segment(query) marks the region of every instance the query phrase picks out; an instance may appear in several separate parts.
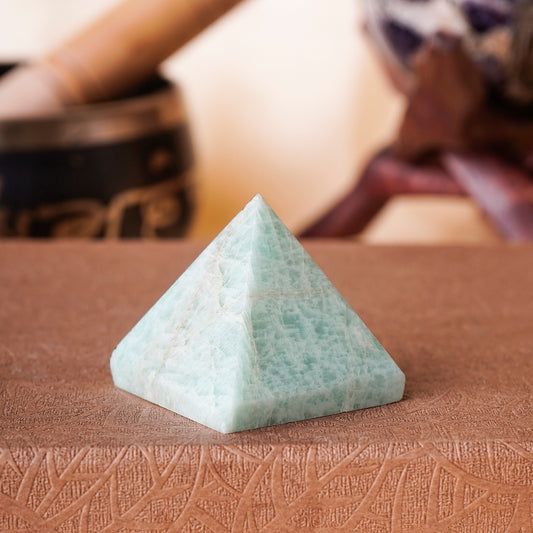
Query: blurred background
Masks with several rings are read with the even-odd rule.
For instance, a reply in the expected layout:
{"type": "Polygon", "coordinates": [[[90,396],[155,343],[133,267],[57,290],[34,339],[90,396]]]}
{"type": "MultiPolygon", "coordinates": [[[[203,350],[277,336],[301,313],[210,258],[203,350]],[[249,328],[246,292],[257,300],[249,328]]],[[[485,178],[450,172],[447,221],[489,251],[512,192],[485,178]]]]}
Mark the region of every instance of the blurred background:
{"type": "MultiPolygon", "coordinates": [[[[193,139],[196,161],[195,177],[197,209],[190,236],[202,240],[213,238],[256,192],[260,192],[294,233],[300,231],[350,189],[367,159],[393,136],[403,108],[402,98],[389,86],[362,31],[362,5],[355,0],[247,0],[168,60],[164,66],[165,73],[178,82],[183,91],[193,139]]],[[[500,239],[466,198],[397,198],[389,204],[359,239],[371,243],[462,243],[495,242],[500,239]]],[[[114,4],[117,0],[16,0],[0,0],[0,61],[23,60],[41,55],[114,4]]]]}

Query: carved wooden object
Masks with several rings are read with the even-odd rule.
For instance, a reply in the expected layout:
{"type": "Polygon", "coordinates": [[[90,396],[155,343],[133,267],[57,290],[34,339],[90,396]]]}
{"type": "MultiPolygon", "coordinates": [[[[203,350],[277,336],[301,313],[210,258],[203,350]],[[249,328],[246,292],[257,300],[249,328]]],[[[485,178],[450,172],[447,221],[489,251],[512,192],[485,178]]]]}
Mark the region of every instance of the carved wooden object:
{"type": "Polygon", "coordinates": [[[488,89],[479,71],[465,53],[456,39],[443,36],[438,37],[417,54],[415,63],[416,83],[408,95],[408,105],[393,146],[372,158],[353,190],[301,235],[307,237],[328,237],[352,235],[361,232],[388,199],[399,194],[465,194],[475,202],[505,238],[511,241],[533,241],[533,215],[531,161],[533,150],[533,107],[514,107],[498,98],[488,89]]]}

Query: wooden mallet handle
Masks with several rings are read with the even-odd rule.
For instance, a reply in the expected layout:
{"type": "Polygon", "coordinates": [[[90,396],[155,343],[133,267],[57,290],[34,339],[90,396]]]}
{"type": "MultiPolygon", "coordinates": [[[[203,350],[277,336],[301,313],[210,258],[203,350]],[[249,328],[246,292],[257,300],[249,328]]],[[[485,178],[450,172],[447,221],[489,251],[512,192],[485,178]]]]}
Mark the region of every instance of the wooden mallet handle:
{"type": "Polygon", "coordinates": [[[29,65],[14,69],[0,80],[0,119],[41,115],[59,112],[66,106],[100,101],[121,95],[151,74],[161,62],[239,2],[241,0],[125,0],[102,18],[41,60],[29,65]]]}

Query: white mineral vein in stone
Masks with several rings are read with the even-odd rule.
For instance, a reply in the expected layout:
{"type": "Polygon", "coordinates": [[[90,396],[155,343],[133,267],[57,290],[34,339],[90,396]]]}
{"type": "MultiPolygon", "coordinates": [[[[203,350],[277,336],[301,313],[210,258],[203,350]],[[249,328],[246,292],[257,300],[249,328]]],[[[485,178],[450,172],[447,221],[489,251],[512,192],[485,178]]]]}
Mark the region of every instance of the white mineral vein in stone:
{"type": "Polygon", "coordinates": [[[403,394],[405,379],[402,372],[312,259],[259,194],[227,226],[123,339],[111,356],[111,370],[116,386],[219,431],[226,433],[316,417],[399,401],[403,394]]]}

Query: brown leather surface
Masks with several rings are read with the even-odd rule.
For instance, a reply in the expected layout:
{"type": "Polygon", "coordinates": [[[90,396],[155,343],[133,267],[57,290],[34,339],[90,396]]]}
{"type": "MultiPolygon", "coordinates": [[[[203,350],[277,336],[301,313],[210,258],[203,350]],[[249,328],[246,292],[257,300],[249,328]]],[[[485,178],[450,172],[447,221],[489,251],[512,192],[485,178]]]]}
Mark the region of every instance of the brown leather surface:
{"type": "Polygon", "coordinates": [[[189,243],[70,243],[0,242],[0,531],[364,531],[531,531],[533,518],[533,411],[532,407],[533,347],[533,246],[504,246],[473,248],[370,248],[335,241],[303,243],[407,375],[406,392],[402,402],[387,406],[225,436],[114,388],[107,363],[114,346],[202,249],[189,243]]]}

